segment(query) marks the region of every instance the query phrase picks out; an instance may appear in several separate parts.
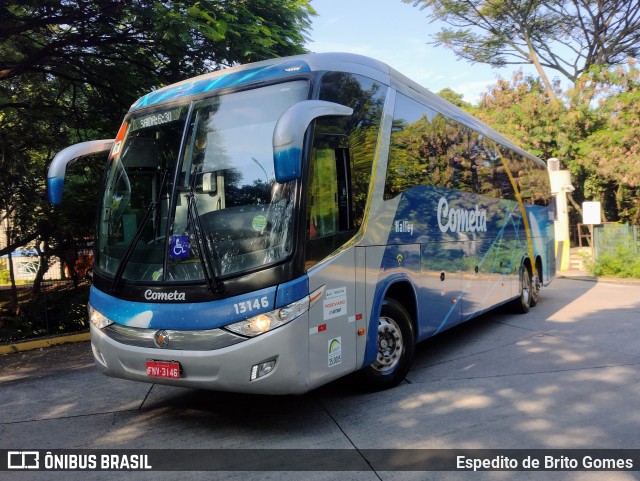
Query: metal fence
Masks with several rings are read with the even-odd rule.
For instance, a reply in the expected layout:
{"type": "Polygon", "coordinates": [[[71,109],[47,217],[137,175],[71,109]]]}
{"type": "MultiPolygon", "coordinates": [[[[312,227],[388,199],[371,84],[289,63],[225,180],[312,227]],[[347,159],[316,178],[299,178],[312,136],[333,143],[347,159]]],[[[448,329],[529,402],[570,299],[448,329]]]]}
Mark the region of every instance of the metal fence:
{"type": "Polygon", "coordinates": [[[45,274],[39,291],[34,294],[33,283],[37,275],[41,261],[34,248],[14,251],[11,256],[0,257],[0,343],[13,342],[18,340],[80,331],[88,328],[87,302],[89,293],[90,282],[86,275],[92,264],[92,240],[88,239],[69,249],[48,252],[48,269],[45,274]],[[71,279],[71,271],[60,261],[64,258],[69,262],[73,262],[74,270],[77,275],[77,286],[71,279]],[[17,291],[14,297],[8,277],[10,266],[13,270],[17,291]]]}
{"type": "Polygon", "coordinates": [[[18,297],[19,301],[17,309],[8,301],[10,295],[9,287],[4,286],[0,295],[0,343],[12,342],[30,338],[55,335],[65,333],[76,332],[88,329],[87,303],[90,285],[89,280],[82,280],[78,286],[74,286],[71,280],[45,280],[42,284],[41,292],[34,296],[32,292],[32,285],[18,285],[18,297]]]}
{"type": "Polygon", "coordinates": [[[605,254],[614,254],[623,250],[627,250],[638,256],[640,252],[640,230],[638,226],[610,223],[612,224],[605,224],[594,227],[594,253],[596,259],[605,254]]]}

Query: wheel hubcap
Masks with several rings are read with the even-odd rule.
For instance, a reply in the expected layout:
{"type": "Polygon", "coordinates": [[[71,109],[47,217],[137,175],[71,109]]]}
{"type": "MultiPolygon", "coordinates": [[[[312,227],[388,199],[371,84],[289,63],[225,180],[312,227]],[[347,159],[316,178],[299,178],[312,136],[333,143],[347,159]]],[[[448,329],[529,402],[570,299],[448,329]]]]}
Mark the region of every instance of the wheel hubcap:
{"type": "Polygon", "coordinates": [[[382,372],[391,370],[397,365],[400,359],[404,346],[400,329],[393,319],[385,317],[380,317],[378,325],[378,350],[376,360],[372,366],[377,370],[382,372]]]}

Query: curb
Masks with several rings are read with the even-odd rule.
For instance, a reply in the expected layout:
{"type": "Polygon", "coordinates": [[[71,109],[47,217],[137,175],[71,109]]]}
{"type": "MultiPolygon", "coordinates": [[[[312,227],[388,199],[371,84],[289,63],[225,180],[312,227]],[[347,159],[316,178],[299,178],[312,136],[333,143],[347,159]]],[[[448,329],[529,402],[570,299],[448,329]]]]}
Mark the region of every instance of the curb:
{"type": "Polygon", "coordinates": [[[555,278],[561,279],[565,279],[583,281],[593,282],[597,282],[600,280],[597,278],[592,276],[586,275],[568,275],[558,274],[555,278]]]}
{"type": "Polygon", "coordinates": [[[575,280],[582,281],[605,283],[615,284],[632,285],[640,285],[640,279],[630,278],[602,277],[596,277],[585,273],[583,274],[574,273],[570,274],[564,274],[561,272],[556,275],[556,278],[575,280]]]}
{"type": "Polygon", "coordinates": [[[0,355],[20,352],[43,348],[49,347],[62,344],[89,341],[90,339],[90,334],[88,331],[83,333],[79,333],[59,336],[32,340],[22,341],[12,344],[0,345],[0,355]]]}

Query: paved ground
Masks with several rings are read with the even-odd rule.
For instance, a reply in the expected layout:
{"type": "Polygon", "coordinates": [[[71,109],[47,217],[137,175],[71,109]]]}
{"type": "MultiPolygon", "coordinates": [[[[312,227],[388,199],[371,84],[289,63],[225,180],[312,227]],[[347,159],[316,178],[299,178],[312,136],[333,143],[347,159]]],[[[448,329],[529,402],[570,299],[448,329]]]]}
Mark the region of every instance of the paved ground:
{"type": "MultiPolygon", "coordinates": [[[[406,382],[392,390],[371,394],[360,393],[347,378],[303,396],[270,397],[217,393],[143,384],[103,377],[95,369],[87,342],[0,356],[0,449],[153,448],[338,448],[362,450],[380,448],[519,448],[528,450],[542,448],[640,448],[640,284],[599,283],[561,277],[545,290],[541,302],[526,315],[514,315],[505,310],[495,312],[422,343],[406,382]]],[[[623,481],[640,478],[640,472],[481,472],[404,472],[368,471],[351,473],[322,472],[316,473],[277,472],[247,473],[131,473],[126,479],[315,479],[412,480],[427,479],[468,480],[547,479],[623,481]]],[[[0,479],[88,479],[87,473],[0,473],[0,479]]],[[[124,475],[116,473],[89,473],[91,479],[119,479],[124,475]]]]}

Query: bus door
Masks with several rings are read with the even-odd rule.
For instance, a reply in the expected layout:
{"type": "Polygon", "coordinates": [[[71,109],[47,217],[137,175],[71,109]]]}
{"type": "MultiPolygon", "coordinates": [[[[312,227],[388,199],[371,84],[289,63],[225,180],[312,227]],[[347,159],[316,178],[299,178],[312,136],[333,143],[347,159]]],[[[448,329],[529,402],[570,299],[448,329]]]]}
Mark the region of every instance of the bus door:
{"type": "Polygon", "coordinates": [[[344,248],[344,244],[355,235],[353,220],[353,202],[351,190],[351,166],[348,149],[336,147],[325,139],[314,146],[310,160],[309,187],[307,194],[307,235],[305,255],[310,293],[322,288],[321,298],[310,311],[309,324],[309,379],[311,387],[324,383],[354,370],[356,365],[356,321],[362,317],[357,308],[355,274],[355,248],[344,248]]]}

